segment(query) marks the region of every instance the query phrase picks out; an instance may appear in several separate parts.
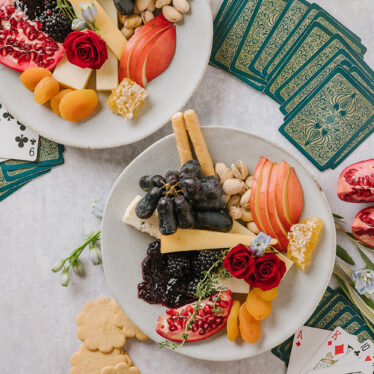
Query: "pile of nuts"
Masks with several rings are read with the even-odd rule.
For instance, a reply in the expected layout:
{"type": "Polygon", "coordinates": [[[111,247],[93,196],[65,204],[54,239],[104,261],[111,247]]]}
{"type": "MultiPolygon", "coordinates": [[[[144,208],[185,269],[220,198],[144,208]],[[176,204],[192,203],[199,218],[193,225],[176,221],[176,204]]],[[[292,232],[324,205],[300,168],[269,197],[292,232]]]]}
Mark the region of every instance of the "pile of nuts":
{"type": "Polygon", "coordinates": [[[154,18],[157,14],[161,12],[167,20],[173,23],[180,22],[183,18],[183,14],[188,12],[190,8],[188,0],[135,0],[134,10],[134,14],[127,16],[123,16],[119,15],[119,21],[124,25],[121,31],[128,40],[137,30],[139,28],[154,18]]]}
{"type": "Polygon", "coordinates": [[[255,234],[259,234],[259,230],[254,221],[250,208],[250,199],[253,176],[250,176],[247,166],[240,160],[239,160],[229,168],[223,163],[217,163],[215,166],[215,170],[219,179],[222,188],[226,195],[227,209],[232,219],[239,220],[246,222],[246,228],[255,234]]]}

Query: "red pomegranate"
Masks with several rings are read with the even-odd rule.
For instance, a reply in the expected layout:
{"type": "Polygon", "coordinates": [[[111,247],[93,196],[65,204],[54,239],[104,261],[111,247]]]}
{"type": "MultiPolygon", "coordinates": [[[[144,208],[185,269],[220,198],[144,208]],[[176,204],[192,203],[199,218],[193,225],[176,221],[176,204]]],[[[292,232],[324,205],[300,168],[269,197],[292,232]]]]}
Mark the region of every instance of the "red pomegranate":
{"type": "Polygon", "coordinates": [[[374,159],[367,160],[355,163],[345,168],[339,176],[337,190],[337,194],[340,199],[347,202],[374,202],[374,159]]]}
{"type": "Polygon", "coordinates": [[[15,8],[11,0],[0,0],[0,63],[10,68],[21,72],[26,70],[31,67],[42,67],[50,70],[54,68],[64,55],[64,48],[62,44],[56,42],[48,35],[42,31],[40,22],[29,20],[24,12],[15,8]]]}
{"type": "Polygon", "coordinates": [[[362,243],[374,248],[374,206],[361,210],[361,211],[356,215],[352,225],[352,232],[355,237],[362,243]]]}
{"type": "MultiPolygon", "coordinates": [[[[231,310],[232,304],[232,294],[230,289],[219,294],[216,301],[215,296],[211,296],[203,301],[199,312],[194,318],[192,324],[192,330],[187,331],[188,337],[187,342],[193,342],[205,339],[213,335],[220,330],[226,325],[228,316],[231,310]],[[214,310],[214,308],[218,309],[218,312],[214,310]]],[[[159,335],[171,341],[178,342],[183,342],[182,336],[185,332],[186,324],[193,312],[195,303],[191,303],[177,309],[170,309],[163,315],[158,318],[156,330],[159,335]]]]}

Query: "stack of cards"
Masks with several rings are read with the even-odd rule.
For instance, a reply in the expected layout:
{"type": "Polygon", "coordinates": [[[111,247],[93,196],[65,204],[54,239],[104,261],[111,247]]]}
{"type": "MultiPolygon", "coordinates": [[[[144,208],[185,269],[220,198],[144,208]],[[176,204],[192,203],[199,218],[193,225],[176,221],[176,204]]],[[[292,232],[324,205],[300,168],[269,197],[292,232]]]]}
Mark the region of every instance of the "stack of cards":
{"type": "Polygon", "coordinates": [[[64,162],[63,155],[64,147],[60,145],[39,136],[14,119],[0,104],[0,201],[19,189],[30,181],[50,171],[52,167],[62,164],[64,162]]]}
{"type": "Polygon", "coordinates": [[[374,131],[374,73],[364,61],[363,56],[366,50],[358,37],[320,7],[303,0],[224,0],[214,22],[214,39],[211,60],[211,64],[228,72],[257,90],[268,95],[281,105],[280,109],[285,116],[285,121],[279,130],[319,169],[335,168],[339,164],[374,131]]]}
{"type": "MultiPolygon", "coordinates": [[[[374,336],[359,312],[350,302],[340,290],[333,290],[328,288],[325,293],[323,298],[311,318],[307,321],[306,326],[302,327],[294,336],[272,350],[272,353],[284,361],[289,367],[288,373],[300,374],[305,372],[309,374],[309,370],[313,370],[322,369],[334,361],[338,361],[345,364],[354,365],[353,357],[347,346],[338,347],[335,352],[335,347],[342,344],[340,338],[344,337],[348,338],[344,342],[348,344],[357,352],[362,344],[366,342],[370,344],[371,354],[374,354],[374,350],[373,346],[370,342],[374,340],[374,336]],[[333,332],[339,331],[339,339],[336,339],[337,344],[332,340],[333,332]],[[334,350],[331,352],[325,350],[321,357],[321,351],[326,347],[334,350]],[[328,357],[324,357],[329,352],[328,357]]],[[[350,372],[338,371],[331,371],[330,374],[335,373],[343,374],[350,372]]],[[[360,373],[360,371],[351,370],[351,373],[360,373]]],[[[366,374],[366,370],[361,372],[366,374]]]]}
{"type": "Polygon", "coordinates": [[[348,333],[340,327],[338,327],[332,331],[304,326],[296,332],[292,345],[292,349],[287,374],[325,374],[350,374],[354,373],[359,374],[372,374],[374,369],[374,345],[371,338],[361,343],[357,339],[357,337],[348,333]]]}

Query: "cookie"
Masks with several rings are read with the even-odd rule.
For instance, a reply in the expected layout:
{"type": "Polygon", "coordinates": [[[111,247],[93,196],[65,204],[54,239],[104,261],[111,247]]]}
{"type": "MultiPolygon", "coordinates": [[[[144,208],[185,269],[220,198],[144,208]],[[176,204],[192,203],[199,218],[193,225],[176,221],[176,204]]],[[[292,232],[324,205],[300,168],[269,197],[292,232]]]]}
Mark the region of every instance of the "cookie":
{"type": "Polygon", "coordinates": [[[135,326],[125,314],[120,310],[116,313],[115,317],[114,322],[117,327],[121,328],[126,337],[130,338],[135,336],[138,340],[143,341],[147,340],[148,338],[139,328],[135,326]]]}
{"type": "Polygon", "coordinates": [[[115,325],[114,320],[115,316],[120,310],[120,309],[117,303],[105,297],[102,297],[95,301],[91,301],[86,303],[82,312],[77,316],[76,321],[78,326],[77,333],[78,338],[83,341],[88,350],[94,351],[98,350],[103,353],[110,353],[113,349],[123,347],[126,341],[126,337],[121,328],[115,325]]]}
{"type": "MultiPolygon", "coordinates": [[[[70,359],[72,366],[70,370],[70,374],[101,374],[102,368],[110,366],[116,366],[117,364],[124,363],[128,367],[132,365],[132,362],[130,358],[127,353],[122,350],[118,349],[114,349],[109,353],[103,353],[99,351],[92,351],[88,350],[85,344],[81,344],[79,352],[73,354],[70,359]]],[[[132,372],[128,372],[132,374],[132,372]]]]}
{"type": "Polygon", "coordinates": [[[124,363],[120,363],[114,366],[109,366],[105,367],[101,370],[101,374],[140,374],[140,370],[136,367],[130,367],[128,364],[124,363]]]}

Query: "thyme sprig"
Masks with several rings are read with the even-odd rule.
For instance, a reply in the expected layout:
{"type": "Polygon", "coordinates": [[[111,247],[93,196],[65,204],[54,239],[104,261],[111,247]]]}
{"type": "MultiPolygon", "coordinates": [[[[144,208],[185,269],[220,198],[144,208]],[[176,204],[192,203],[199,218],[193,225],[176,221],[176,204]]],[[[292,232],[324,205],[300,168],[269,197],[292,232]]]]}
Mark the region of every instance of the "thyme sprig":
{"type": "Polygon", "coordinates": [[[68,16],[68,17],[72,22],[76,17],[74,10],[70,3],[66,0],[57,0],[57,8],[63,13],[68,16]]]}
{"type": "Polygon", "coordinates": [[[211,295],[215,294],[212,299],[213,303],[212,311],[217,315],[222,314],[221,307],[217,307],[216,304],[219,299],[221,292],[225,291],[226,287],[219,286],[220,279],[229,279],[231,276],[227,269],[221,268],[216,271],[215,270],[221,266],[229,250],[221,251],[220,255],[217,259],[207,271],[202,272],[203,278],[198,283],[196,287],[195,295],[198,300],[193,305],[193,311],[189,313],[189,317],[186,323],[185,329],[182,335],[182,342],[178,344],[167,341],[163,341],[159,344],[161,348],[166,347],[170,348],[174,350],[183,346],[187,342],[189,335],[189,331],[191,331],[195,318],[202,308],[203,300],[211,295]]]}

